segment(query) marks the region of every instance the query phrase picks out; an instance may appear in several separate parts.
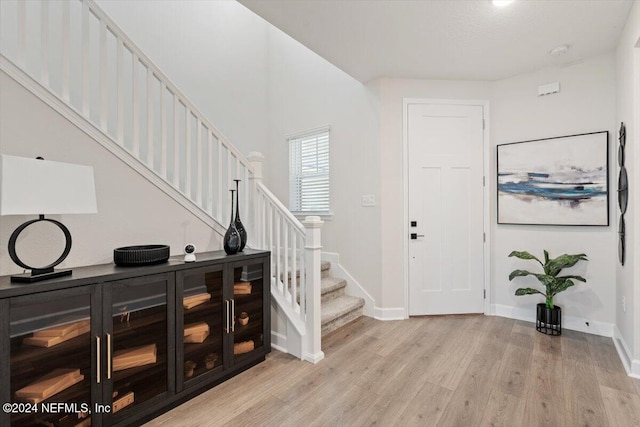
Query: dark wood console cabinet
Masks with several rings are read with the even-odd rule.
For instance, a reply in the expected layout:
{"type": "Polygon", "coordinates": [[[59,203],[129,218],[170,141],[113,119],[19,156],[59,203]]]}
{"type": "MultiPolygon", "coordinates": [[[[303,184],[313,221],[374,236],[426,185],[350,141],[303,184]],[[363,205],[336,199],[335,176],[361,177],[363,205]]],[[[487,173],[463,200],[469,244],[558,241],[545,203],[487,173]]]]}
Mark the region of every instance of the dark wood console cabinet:
{"type": "Polygon", "coordinates": [[[8,275],[0,278],[0,401],[3,405],[0,420],[1,426],[119,426],[138,425],[168,410],[263,360],[270,349],[270,252],[247,250],[243,253],[228,256],[222,251],[197,254],[197,262],[185,263],[182,257],[172,257],[167,263],[141,267],[118,267],[113,264],[74,268],[72,276],[30,284],[11,284],[8,275]]]}

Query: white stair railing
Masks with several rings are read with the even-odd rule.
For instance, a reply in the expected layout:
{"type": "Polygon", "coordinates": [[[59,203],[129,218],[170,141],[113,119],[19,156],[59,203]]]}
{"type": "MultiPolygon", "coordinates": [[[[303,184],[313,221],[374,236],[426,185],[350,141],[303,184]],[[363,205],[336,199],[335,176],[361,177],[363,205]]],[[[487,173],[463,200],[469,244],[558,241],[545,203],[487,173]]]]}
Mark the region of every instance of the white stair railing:
{"type": "Polygon", "coordinates": [[[294,325],[304,337],[303,341],[302,357],[315,363],[323,358],[321,347],[321,314],[320,310],[321,294],[321,242],[320,230],[323,222],[317,217],[307,217],[303,224],[278,200],[262,182],[262,156],[257,153],[252,153],[248,156],[252,163],[254,172],[252,179],[255,197],[253,199],[253,234],[257,237],[253,246],[271,250],[272,293],[283,308],[294,325]]]}
{"type": "Polygon", "coordinates": [[[234,187],[233,178],[241,179],[240,190],[246,207],[252,206],[252,224],[248,224],[251,247],[272,251],[272,292],[304,336],[303,356],[310,361],[321,360],[320,339],[320,219],[312,217],[302,225],[262,183],[262,164],[257,174],[253,166],[166,76],[92,0],[1,0],[0,15],[7,17],[15,16],[15,21],[5,18],[0,33],[0,69],[35,91],[45,89],[47,101],[54,109],[62,105],[92,125],[91,135],[119,147],[117,153],[125,153],[149,172],[187,201],[184,206],[214,220],[214,228],[223,233],[231,219],[229,215],[231,199],[227,190],[234,187]]]}
{"type": "Polygon", "coordinates": [[[233,179],[241,179],[240,192],[247,207],[249,198],[248,182],[252,172],[250,163],[166,76],[92,0],[66,0],[53,2],[48,0],[2,0],[0,4],[2,15],[16,17],[15,28],[2,28],[2,55],[29,75],[157,175],[171,185],[199,208],[222,225],[228,224],[231,200],[228,189],[235,187],[233,179]]]}

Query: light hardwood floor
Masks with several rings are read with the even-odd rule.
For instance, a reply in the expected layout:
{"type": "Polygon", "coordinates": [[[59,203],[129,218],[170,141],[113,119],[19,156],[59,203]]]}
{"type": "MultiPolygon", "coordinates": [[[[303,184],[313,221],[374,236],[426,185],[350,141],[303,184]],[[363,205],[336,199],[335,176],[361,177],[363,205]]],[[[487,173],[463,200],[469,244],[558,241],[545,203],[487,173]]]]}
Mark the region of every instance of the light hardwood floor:
{"type": "Polygon", "coordinates": [[[326,358],[316,366],[275,351],[264,362],[146,424],[150,426],[409,426],[608,426],[617,427],[640,426],[640,381],[626,376],[611,339],[565,330],[561,337],[551,337],[536,332],[533,324],[504,318],[472,315],[414,318],[402,321],[383,322],[363,317],[322,339],[326,358]]]}

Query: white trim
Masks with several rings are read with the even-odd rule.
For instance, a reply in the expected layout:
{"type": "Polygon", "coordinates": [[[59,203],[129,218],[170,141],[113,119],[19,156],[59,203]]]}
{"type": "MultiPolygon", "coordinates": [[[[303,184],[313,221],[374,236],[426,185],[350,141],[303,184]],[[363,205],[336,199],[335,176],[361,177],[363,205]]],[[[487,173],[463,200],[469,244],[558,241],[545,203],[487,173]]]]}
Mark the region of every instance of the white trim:
{"type": "Polygon", "coordinates": [[[287,345],[287,337],[284,335],[272,330],[271,333],[271,346],[272,348],[284,353],[289,353],[287,345]]]}
{"type": "Polygon", "coordinates": [[[324,125],[309,129],[298,132],[295,132],[285,135],[285,139],[287,143],[292,139],[300,138],[314,134],[324,132],[330,132],[331,128],[329,124],[324,125]]]}
{"type": "Polygon", "coordinates": [[[0,54],[0,70],[4,72],[10,77],[29,91],[110,152],[145,178],[219,234],[223,236],[227,228],[220,224],[205,211],[190,200],[178,190],[136,158],[103,132],[88,121],[72,107],[32,78],[4,56],[0,54]]]}
{"type": "Polygon", "coordinates": [[[374,318],[378,320],[388,321],[389,320],[403,320],[407,318],[405,314],[405,307],[388,308],[384,308],[374,307],[374,318]]]}
{"type": "Polygon", "coordinates": [[[347,295],[363,298],[365,302],[363,309],[363,315],[370,317],[375,317],[375,301],[373,298],[364,288],[340,263],[338,253],[322,252],[321,257],[322,261],[327,261],[331,263],[331,273],[333,277],[345,280],[347,284],[345,291],[347,295]]]}
{"type": "Polygon", "coordinates": [[[484,124],[483,137],[483,175],[486,181],[483,190],[483,220],[483,226],[486,239],[484,243],[483,256],[484,281],[483,286],[485,292],[484,313],[488,315],[491,311],[491,253],[490,249],[491,235],[490,216],[491,210],[490,187],[491,183],[489,178],[490,168],[489,100],[451,99],[407,98],[403,98],[403,193],[404,197],[403,206],[403,236],[405,236],[403,244],[403,277],[404,301],[404,318],[409,318],[409,222],[408,143],[407,127],[408,113],[408,105],[413,104],[467,105],[472,106],[481,106],[483,110],[483,120],[484,124]]]}
{"type": "Polygon", "coordinates": [[[614,344],[618,353],[619,357],[622,362],[626,372],[631,377],[640,379],[640,359],[633,359],[631,351],[628,346],[617,326],[618,325],[614,325],[613,338],[614,344]]]}
{"type": "Polygon", "coordinates": [[[303,355],[302,359],[311,363],[316,364],[322,360],[323,360],[325,356],[324,352],[321,351],[315,354],[305,352],[303,355]]]}
{"type": "Polygon", "coordinates": [[[331,211],[291,211],[294,216],[299,220],[304,220],[308,216],[318,216],[323,220],[330,221],[333,219],[334,213],[331,211]]]}
{"type": "MultiPolygon", "coordinates": [[[[607,337],[613,337],[614,327],[614,323],[601,322],[590,320],[584,318],[562,315],[562,328],[607,337]],[[589,326],[585,325],[588,321],[589,326]]],[[[492,309],[493,315],[535,323],[535,306],[525,308],[523,307],[510,306],[498,304],[493,304],[492,309]]]]}
{"type": "MultiPolygon", "coordinates": [[[[282,310],[284,314],[292,326],[293,326],[300,336],[304,336],[306,333],[306,325],[299,319],[299,315],[295,313],[293,309],[286,299],[279,292],[278,286],[276,283],[276,278],[272,276],[271,281],[271,304],[277,304],[278,308],[282,310]]],[[[282,285],[282,281],[278,280],[278,284],[282,285]]]]}

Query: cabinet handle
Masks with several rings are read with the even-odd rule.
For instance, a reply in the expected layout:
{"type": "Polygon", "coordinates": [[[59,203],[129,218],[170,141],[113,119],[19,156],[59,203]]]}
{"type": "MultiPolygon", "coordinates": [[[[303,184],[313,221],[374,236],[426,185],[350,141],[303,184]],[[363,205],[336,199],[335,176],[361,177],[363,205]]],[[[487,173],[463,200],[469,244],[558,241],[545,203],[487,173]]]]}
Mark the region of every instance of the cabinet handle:
{"type": "Polygon", "coordinates": [[[101,380],[101,369],[100,364],[101,354],[100,337],[96,335],[96,366],[97,380],[97,384],[100,384],[101,380]]]}
{"type": "Polygon", "coordinates": [[[230,332],[229,323],[229,300],[225,300],[226,310],[226,326],[225,330],[227,334],[230,332]]]}
{"type": "Polygon", "coordinates": [[[231,301],[232,305],[231,324],[231,331],[234,332],[235,330],[235,301],[233,298],[231,301]]]}
{"type": "Polygon", "coordinates": [[[111,379],[112,373],[112,351],[111,347],[112,343],[111,334],[107,333],[107,379],[111,379]]]}

